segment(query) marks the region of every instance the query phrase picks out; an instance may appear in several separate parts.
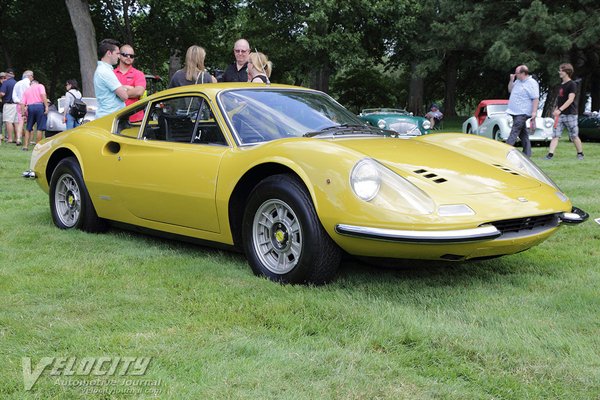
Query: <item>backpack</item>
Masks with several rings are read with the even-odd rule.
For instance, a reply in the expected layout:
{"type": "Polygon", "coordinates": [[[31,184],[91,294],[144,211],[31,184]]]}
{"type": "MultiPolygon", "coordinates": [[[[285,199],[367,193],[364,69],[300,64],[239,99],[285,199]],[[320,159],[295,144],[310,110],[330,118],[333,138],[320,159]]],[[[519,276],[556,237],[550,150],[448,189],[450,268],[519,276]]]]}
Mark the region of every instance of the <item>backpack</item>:
{"type": "Polygon", "coordinates": [[[69,114],[77,120],[81,119],[86,115],[87,111],[87,104],[80,99],[82,98],[76,98],[74,94],[69,91],[68,93],[72,95],[74,98],[73,104],[71,106],[69,112],[69,114]]]}

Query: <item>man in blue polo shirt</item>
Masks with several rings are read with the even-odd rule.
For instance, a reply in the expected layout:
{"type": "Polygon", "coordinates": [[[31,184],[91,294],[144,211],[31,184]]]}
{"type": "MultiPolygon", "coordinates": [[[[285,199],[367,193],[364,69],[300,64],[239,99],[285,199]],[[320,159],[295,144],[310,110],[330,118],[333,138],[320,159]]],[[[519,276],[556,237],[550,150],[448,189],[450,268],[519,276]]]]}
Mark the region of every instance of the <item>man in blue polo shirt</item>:
{"type": "Polygon", "coordinates": [[[529,71],[527,65],[521,65],[516,68],[515,74],[510,74],[508,86],[508,90],[510,94],[508,106],[506,112],[513,117],[513,125],[509,136],[506,142],[507,144],[514,145],[519,137],[523,148],[523,153],[528,157],[532,157],[531,144],[526,125],[527,118],[531,118],[532,122],[532,129],[535,129],[535,120],[539,103],[539,84],[529,75],[529,71]]]}
{"type": "Polygon", "coordinates": [[[12,96],[14,87],[16,83],[14,76],[14,72],[10,67],[6,72],[5,79],[0,88],[0,97],[2,98],[3,106],[3,121],[5,124],[8,137],[8,143],[14,143],[14,138],[15,128],[18,121],[17,105],[13,100],[12,96]]]}
{"type": "Polygon", "coordinates": [[[100,118],[125,107],[125,101],[128,97],[127,90],[119,81],[113,71],[113,65],[117,64],[120,52],[118,41],[111,39],[104,39],[99,43],[98,50],[98,55],[100,59],[97,64],[97,68],[94,74],[94,86],[98,107],[96,113],[96,118],[100,118]]]}

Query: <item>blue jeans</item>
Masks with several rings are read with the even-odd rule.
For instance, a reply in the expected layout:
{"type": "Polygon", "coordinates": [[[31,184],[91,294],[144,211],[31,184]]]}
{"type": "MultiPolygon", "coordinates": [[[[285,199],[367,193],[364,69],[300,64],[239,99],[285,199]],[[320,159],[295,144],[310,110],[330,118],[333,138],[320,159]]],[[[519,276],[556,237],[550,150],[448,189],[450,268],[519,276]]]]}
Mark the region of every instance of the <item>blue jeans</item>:
{"type": "Polygon", "coordinates": [[[526,115],[512,115],[513,121],[513,125],[509,136],[506,143],[510,145],[514,145],[519,137],[523,148],[523,152],[527,157],[531,157],[532,152],[531,147],[531,143],[529,137],[529,133],[526,126],[526,120],[530,117],[526,115]]]}
{"type": "Polygon", "coordinates": [[[66,130],[71,129],[80,125],[80,124],[74,117],[67,113],[66,130]]]}

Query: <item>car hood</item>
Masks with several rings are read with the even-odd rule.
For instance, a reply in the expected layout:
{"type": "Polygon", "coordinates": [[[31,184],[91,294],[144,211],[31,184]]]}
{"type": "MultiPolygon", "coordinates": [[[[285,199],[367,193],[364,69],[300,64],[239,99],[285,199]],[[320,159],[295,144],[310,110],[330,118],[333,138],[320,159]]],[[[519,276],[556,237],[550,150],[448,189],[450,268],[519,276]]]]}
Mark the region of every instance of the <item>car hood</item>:
{"type": "Polygon", "coordinates": [[[516,169],[505,159],[510,147],[492,140],[453,135],[447,142],[423,140],[425,137],[410,139],[387,139],[381,138],[336,140],[336,144],[352,149],[378,161],[414,184],[428,192],[440,190],[446,194],[467,195],[509,191],[539,187],[542,183],[516,169]]]}

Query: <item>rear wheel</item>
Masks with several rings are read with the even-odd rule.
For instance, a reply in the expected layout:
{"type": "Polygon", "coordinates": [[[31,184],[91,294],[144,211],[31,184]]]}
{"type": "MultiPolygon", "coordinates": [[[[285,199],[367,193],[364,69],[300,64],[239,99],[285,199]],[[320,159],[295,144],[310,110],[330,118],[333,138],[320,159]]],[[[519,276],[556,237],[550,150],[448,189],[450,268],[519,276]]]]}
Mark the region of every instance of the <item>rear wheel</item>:
{"type": "Polygon", "coordinates": [[[472,126],[470,125],[468,125],[466,129],[466,133],[469,134],[473,134],[472,130],[472,126]]]}
{"type": "Polygon", "coordinates": [[[318,218],[310,197],[301,182],[289,175],[282,174],[269,177],[260,182],[251,193],[244,214],[242,229],[244,250],[254,273],[282,283],[312,283],[319,284],[328,282],[334,277],[341,261],[341,251],[325,231],[318,218]]]}
{"type": "Polygon", "coordinates": [[[107,230],[108,224],[106,220],[99,218],[92,203],[83,179],[80,166],[74,157],[71,157],[61,160],[53,172],[51,178],[49,196],[50,206],[53,220],[56,226],[62,229],[70,229],[75,228],[90,232],[99,232],[107,230]]]}

